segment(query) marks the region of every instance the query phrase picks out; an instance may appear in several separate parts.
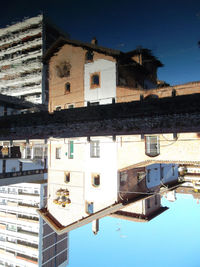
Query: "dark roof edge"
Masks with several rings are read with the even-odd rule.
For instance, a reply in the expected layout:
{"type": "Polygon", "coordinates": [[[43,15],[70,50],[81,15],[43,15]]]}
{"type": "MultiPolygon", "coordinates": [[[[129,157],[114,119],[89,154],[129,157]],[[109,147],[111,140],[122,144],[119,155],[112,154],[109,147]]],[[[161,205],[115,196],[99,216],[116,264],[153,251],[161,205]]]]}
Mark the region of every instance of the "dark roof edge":
{"type": "Polygon", "coordinates": [[[66,39],[66,38],[61,37],[56,41],[54,42],[46,52],[43,57],[43,61],[46,62],[47,62],[54,53],[58,52],[61,47],[66,44],[70,44],[74,46],[78,46],[83,48],[85,49],[89,49],[100,52],[101,53],[109,55],[114,57],[119,56],[124,53],[119,50],[116,50],[104,47],[89,43],[82,42],[77,40],[66,39]]]}

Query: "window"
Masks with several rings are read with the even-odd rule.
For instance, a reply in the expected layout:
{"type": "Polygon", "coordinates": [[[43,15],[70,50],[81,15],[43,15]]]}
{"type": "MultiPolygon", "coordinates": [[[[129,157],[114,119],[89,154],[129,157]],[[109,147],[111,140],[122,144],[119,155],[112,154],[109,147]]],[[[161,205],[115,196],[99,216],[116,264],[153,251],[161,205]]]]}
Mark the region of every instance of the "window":
{"type": "Polygon", "coordinates": [[[9,224],[6,226],[6,230],[12,231],[16,232],[17,230],[17,226],[15,225],[9,224]]]}
{"type": "Polygon", "coordinates": [[[60,148],[56,148],[56,159],[61,159],[61,148],[59,147],[60,148]]]}
{"type": "Polygon", "coordinates": [[[90,106],[95,106],[99,105],[99,102],[90,102],[90,106]]]}
{"type": "Polygon", "coordinates": [[[41,146],[42,147],[37,146],[39,147],[33,147],[33,158],[36,159],[42,159],[43,157],[43,147],[41,146]]]}
{"type": "Polygon", "coordinates": [[[71,93],[70,92],[70,83],[68,81],[65,85],[65,94],[71,93]]]}
{"type": "Polygon", "coordinates": [[[69,62],[63,61],[65,62],[61,62],[56,66],[55,67],[56,75],[61,78],[70,76],[71,64],[69,62]]]}
{"type": "Polygon", "coordinates": [[[159,204],[158,203],[158,196],[159,195],[155,194],[155,205],[159,204]]]}
{"type": "Polygon", "coordinates": [[[126,184],[128,177],[128,175],[126,171],[122,172],[120,174],[120,185],[123,186],[126,184]]]}
{"type": "Polygon", "coordinates": [[[92,174],[92,184],[95,188],[96,187],[100,186],[100,174],[92,174]]]}
{"type": "Polygon", "coordinates": [[[161,169],[161,179],[165,178],[164,177],[164,167],[161,167],[160,171],[161,169]]]}
{"type": "Polygon", "coordinates": [[[31,148],[28,146],[26,146],[25,158],[27,159],[31,159],[31,148]]]}
{"type": "Polygon", "coordinates": [[[69,159],[73,159],[74,157],[74,153],[73,155],[74,151],[74,142],[73,141],[69,141],[68,146],[68,157],[69,159]]]}
{"type": "Polygon", "coordinates": [[[91,74],[90,79],[90,87],[91,89],[95,88],[100,87],[100,73],[93,73],[95,74],[91,74]]]}
{"type": "Polygon", "coordinates": [[[148,169],[147,172],[147,182],[150,183],[150,171],[152,170],[148,169]]]}
{"type": "Polygon", "coordinates": [[[150,199],[148,197],[147,202],[147,207],[149,210],[150,206],[150,199]]]}
{"type": "Polygon", "coordinates": [[[99,158],[100,156],[100,141],[91,141],[90,144],[90,157],[95,158],[99,158]]]}
{"type": "Polygon", "coordinates": [[[64,182],[67,183],[71,182],[70,181],[70,172],[65,172],[65,178],[64,182]]]}
{"type": "Polygon", "coordinates": [[[74,108],[74,104],[69,104],[68,107],[68,109],[74,108]]]}
{"type": "Polygon", "coordinates": [[[142,172],[138,172],[137,175],[137,179],[139,183],[142,179],[143,181],[143,179],[146,175],[146,173],[141,171],[142,172]]]}
{"type": "Polygon", "coordinates": [[[56,111],[60,111],[61,110],[61,106],[57,106],[55,109],[56,111]]]}
{"type": "Polygon", "coordinates": [[[93,52],[91,51],[87,51],[85,55],[85,60],[86,62],[91,61],[93,61],[93,52]]]}
{"type": "Polygon", "coordinates": [[[175,176],[175,165],[172,165],[172,176],[175,176]]]}
{"type": "Polygon", "coordinates": [[[145,139],[145,154],[151,157],[154,157],[159,155],[160,154],[160,150],[159,137],[157,136],[146,136],[145,139]]]}
{"type": "Polygon", "coordinates": [[[93,213],[93,202],[86,202],[86,213],[91,214],[93,213]]]}

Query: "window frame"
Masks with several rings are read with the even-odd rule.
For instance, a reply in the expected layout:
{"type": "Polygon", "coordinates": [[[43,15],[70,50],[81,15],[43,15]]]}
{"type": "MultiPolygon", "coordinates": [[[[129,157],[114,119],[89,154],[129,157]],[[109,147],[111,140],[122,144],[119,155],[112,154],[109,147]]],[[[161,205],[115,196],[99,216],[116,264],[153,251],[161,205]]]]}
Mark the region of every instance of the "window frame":
{"type": "Polygon", "coordinates": [[[75,107],[75,105],[73,104],[68,104],[67,107],[69,109],[71,109],[75,107]]]}
{"type": "Polygon", "coordinates": [[[65,172],[64,175],[64,181],[65,183],[69,183],[71,179],[71,177],[70,172],[65,172]],[[65,178],[68,177],[67,179],[65,178]]]}
{"type": "Polygon", "coordinates": [[[98,188],[100,186],[100,173],[92,173],[91,176],[92,182],[92,186],[96,188],[98,188]],[[95,181],[96,178],[99,179],[99,181],[96,185],[95,181]]]}
{"type": "Polygon", "coordinates": [[[56,147],[55,156],[56,159],[61,159],[61,147],[56,147]]]}
{"type": "Polygon", "coordinates": [[[100,88],[101,84],[101,81],[100,72],[93,72],[95,73],[91,73],[90,76],[90,89],[93,89],[100,88]],[[94,76],[98,76],[99,82],[98,84],[94,83],[93,82],[93,78],[94,76]]]}
{"type": "Polygon", "coordinates": [[[60,106],[55,106],[55,111],[61,111],[62,109],[62,107],[60,106]]]}
{"type": "Polygon", "coordinates": [[[159,155],[160,153],[160,143],[159,136],[155,136],[156,135],[152,136],[145,136],[145,154],[150,157],[155,157],[159,155]],[[156,137],[156,142],[152,142],[155,140],[156,137]],[[155,145],[155,149],[154,147],[155,145]]]}
{"type": "Polygon", "coordinates": [[[100,158],[100,141],[98,140],[91,140],[90,143],[90,158],[100,158]]]}
{"type": "Polygon", "coordinates": [[[94,58],[94,52],[90,50],[86,50],[88,51],[85,53],[85,60],[86,64],[88,62],[93,62],[94,58]]]}
{"type": "Polygon", "coordinates": [[[68,82],[65,83],[65,95],[68,94],[71,92],[71,84],[68,82]],[[69,86],[69,87],[68,86],[69,86]],[[67,88],[68,87],[68,88],[67,88]]]}
{"type": "Polygon", "coordinates": [[[95,203],[91,202],[86,201],[85,204],[85,212],[88,214],[93,214],[94,212],[94,204],[95,203]],[[91,210],[90,212],[90,208],[91,206],[91,210]]]}

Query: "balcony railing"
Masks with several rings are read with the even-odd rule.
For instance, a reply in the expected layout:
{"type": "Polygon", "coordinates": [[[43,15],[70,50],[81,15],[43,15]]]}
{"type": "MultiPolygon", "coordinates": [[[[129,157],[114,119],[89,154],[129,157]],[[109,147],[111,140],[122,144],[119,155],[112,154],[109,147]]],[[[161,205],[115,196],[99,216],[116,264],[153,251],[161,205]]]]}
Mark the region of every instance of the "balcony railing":
{"type": "Polygon", "coordinates": [[[0,175],[0,179],[9,178],[17,177],[21,176],[25,176],[38,174],[42,174],[47,173],[47,169],[37,169],[35,170],[31,170],[23,171],[13,172],[1,173],[0,175]]]}

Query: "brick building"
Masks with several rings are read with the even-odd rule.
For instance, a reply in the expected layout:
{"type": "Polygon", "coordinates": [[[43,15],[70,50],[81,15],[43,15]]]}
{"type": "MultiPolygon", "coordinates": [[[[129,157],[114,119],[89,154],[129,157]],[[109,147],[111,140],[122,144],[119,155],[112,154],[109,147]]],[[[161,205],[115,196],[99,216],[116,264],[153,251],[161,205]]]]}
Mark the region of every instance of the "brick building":
{"type": "Polygon", "coordinates": [[[146,49],[137,49],[127,53],[99,46],[94,38],[91,43],[85,43],[78,41],[60,38],[49,49],[44,56],[44,60],[49,66],[49,111],[58,110],[68,108],[86,106],[86,105],[107,104],[114,102],[125,102],[124,95],[130,94],[129,90],[131,89],[131,94],[138,94],[138,90],[144,89],[156,88],[157,84],[157,68],[162,66],[162,63],[152,55],[150,50],[146,49]]]}

